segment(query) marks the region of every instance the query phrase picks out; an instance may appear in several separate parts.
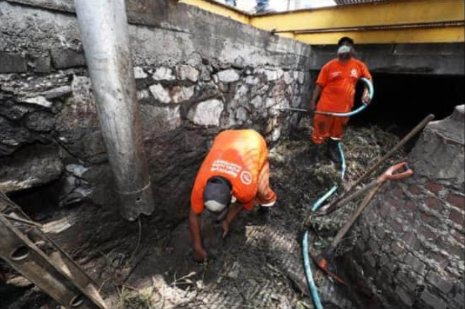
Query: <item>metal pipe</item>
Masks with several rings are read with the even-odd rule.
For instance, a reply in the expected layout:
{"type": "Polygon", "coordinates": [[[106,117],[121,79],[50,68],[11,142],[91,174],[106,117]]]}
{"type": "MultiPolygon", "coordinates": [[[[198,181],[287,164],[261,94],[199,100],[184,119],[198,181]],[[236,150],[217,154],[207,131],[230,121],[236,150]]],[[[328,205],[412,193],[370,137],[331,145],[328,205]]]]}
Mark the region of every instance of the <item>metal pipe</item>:
{"type": "Polygon", "coordinates": [[[129,44],[126,10],[124,0],[74,0],[88,67],[93,86],[99,119],[110,162],[114,176],[120,202],[120,212],[125,219],[132,221],[138,218],[140,214],[150,215],[154,209],[153,197],[144,150],[140,125],[137,114],[138,107],[135,81],[129,44]]]}

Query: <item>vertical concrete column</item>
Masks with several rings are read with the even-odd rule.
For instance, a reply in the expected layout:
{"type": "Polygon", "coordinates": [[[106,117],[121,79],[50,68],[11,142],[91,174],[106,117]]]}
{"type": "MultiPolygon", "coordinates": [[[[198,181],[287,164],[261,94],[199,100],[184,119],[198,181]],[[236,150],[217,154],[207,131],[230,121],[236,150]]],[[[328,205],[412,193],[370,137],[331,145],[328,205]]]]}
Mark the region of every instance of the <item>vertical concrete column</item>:
{"type": "Polygon", "coordinates": [[[141,130],[137,114],[138,107],[135,81],[129,45],[128,26],[124,0],[74,0],[88,67],[93,86],[93,90],[96,100],[98,114],[110,162],[115,179],[120,201],[120,210],[123,217],[128,220],[135,220],[141,214],[151,215],[154,207],[151,185],[143,145],[141,130]]]}

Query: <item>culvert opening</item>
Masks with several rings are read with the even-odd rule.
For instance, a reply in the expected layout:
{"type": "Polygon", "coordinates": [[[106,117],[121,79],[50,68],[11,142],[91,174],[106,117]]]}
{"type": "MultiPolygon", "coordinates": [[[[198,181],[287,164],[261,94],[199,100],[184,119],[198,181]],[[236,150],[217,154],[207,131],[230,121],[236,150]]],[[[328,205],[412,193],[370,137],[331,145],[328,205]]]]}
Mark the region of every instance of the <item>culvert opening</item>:
{"type": "MultiPolygon", "coordinates": [[[[439,120],[450,116],[456,106],[465,103],[465,95],[463,91],[463,86],[465,79],[463,76],[448,76],[392,74],[373,74],[375,86],[375,98],[372,105],[362,113],[351,118],[350,124],[354,126],[360,126],[375,125],[401,136],[405,135],[410,130],[429,114],[433,113],[436,117],[435,120],[439,120]]],[[[359,98],[362,90],[360,84],[357,93],[357,98],[359,98]]]]}

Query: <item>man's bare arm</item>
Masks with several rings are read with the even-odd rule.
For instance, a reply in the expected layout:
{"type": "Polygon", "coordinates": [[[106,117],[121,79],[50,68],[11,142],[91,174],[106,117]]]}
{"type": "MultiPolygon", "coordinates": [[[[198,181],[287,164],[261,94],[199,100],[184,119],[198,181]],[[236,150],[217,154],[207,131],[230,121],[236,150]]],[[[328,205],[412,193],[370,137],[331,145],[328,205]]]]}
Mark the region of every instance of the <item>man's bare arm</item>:
{"type": "Polygon", "coordinates": [[[312,99],[310,103],[309,111],[314,111],[316,107],[316,104],[318,100],[320,97],[322,91],[322,87],[321,86],[317,84],[314,90],[312,99]]]}
{"type": "Polygon", "coordinates": [[[204,248],[202,243],[201,226],[201,219],[200,215],[197,214],[191,209],[189,214],[190,230],[195,259],[200,262],[204,261],[207,257],[207,253],[204,248]]]}

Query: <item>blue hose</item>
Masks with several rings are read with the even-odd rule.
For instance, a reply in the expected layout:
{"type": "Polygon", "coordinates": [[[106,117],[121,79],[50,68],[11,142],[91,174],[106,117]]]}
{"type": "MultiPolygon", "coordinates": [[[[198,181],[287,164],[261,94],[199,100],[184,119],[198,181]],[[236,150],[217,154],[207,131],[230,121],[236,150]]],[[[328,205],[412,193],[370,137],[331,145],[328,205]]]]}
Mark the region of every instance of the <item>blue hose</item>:
{"type": "MultiPolygon", "coordinates": [[[[323,112],[318,112],[319,114],[332,116],[337,117],[350,117],[360,113],[368,107],[368,104],[363,103],[359,108],[353,111],[345,113],[341,113],[323,112]]],[[[362,77],[361,79],[365,84],[368,87],[370,99],[373,99],[374,95],[374,88],[372,83],[369,79],[362,77]]]]}
{"type": "Polygon", "coordinates": [[[311,270],[310,264],[310,260],[308,250],[308,231],[306,231],[303,237],[302,244],[302,250],[304,263],[304,267],[308,286],[314,302],[316,309],[323,309],[323,306],[320,299],[317,288],[315,284],[311,270]]]}
{"type": "MultiPolygon", "coordinates": [[[[331,189],[314,203],[312,209],[313,212],[317,211],[327,199],[337,191],[338,187],[337,185],[334,185],[331,189]]],[[[341,179],[343,180],[345,176],[346,170],[346,162],[342,144],[339,141],[338,146],[339,153],[341,160],[341,179]]]]}

